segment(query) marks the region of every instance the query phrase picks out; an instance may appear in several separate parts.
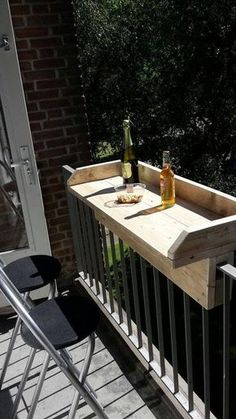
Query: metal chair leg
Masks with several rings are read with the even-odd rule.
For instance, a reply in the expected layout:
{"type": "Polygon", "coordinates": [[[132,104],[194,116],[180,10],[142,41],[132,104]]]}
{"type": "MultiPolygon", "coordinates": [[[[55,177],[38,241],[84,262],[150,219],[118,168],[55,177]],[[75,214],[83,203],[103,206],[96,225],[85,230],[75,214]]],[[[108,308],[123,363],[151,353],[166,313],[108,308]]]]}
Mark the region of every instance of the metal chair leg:
{"type": "Polygon", "coordinates": [[[18,406],[24,390],[32,364],[36,353],[36,349],[31,349],[30,354],[28,358],[26,366],[21,381],[16,397],[14,401],[13,407],[11,415],[11,418],[14,419],[16,418],[18,406]]]}
{"type": "MultiPolygon", "coordinates": [[[[30,371],[36,352],[36,350],[32,349],[29,356],[21,381],[16,397],[14,401],[12,412],[12,419],[14,419],[16,415],[19,403],[23,393],[30,371]]],[[[13,333],[12,336],[10,343],[11,347],[11,352],[8,347],[8,349],[9,355],[7,360],[6,358],[4,362],[4,366],[5,370],[6,370],[8,365],[11,354],[15,341],[21,322],[21,320],[19,316],[13,333]]],[[[54,280],[50,285],[50,291],[49,289],[48,299],[50,299],[54,297],[56,293],[57,289],[56,284],[56,280],[54,280]]],[[[30,298],[29,296],[29,292],[27,292],[24,297],[25,298],[25,302],[28,307],[33,307],[33,302],[30,298]]],[[[3,380],[5,375],[5,374],[6,371],[5,371],[3,376],[3,380]]]]}
{"type": "Polygon", "coordinates": [[[0,380],[0,388],[1,390],[4,381],[7,369],[10,359],[14,346],[18,332],[20,327],[21,321],[20,317],[18,317],[13,331],[11,336],[10,341],[5,358],[1,373],[0,380]]]}
{"type": "MultiPolygon", "coordinates": [[[[62,349],[59,351],[62,356],[66,359],[70,360],[73,364],[73,359],[69,351],[65,348],[66,349],[62,349]]],[[[91,393],[93,394],[96,399],[97,397],[96,392],[94,390],[86,380],[85,381],[86,386],[90,392],[91,393]]],[[[78,373],[78,377],[80,377],[80,373],[77,367],[78,373]]]]}
{"type": "Polygon", "coordinates": [[[32,419],[34,415],[37,405],[40,394],[43,384],[48,367],[50,359],[50,356],[47,352],[44,359],[42,370],[41,368],[41,370],[37,384],[32,400],[30,408],[27,419],[32,419]]]}
{"type": "MultiPolygon", "coordinates": [[[[95,345],[95,335],[93,332],[88,338],[88,345],[85,357],[79,379],[82,385],[83,384],[84,384],[90,365],[95,345]]],[[[77,410],[80,398],[80,393],[76,390],[75,393],[71,406],[68,417],[68,419],[73,419],[77,410]]],[[[92,389],[92,394],[96,397],[94,392],[92,389]]]]}
{"type": "MultiPolygon", "coordinates": [[[[0,378],[0,390],[1,390],[5,377],[7,369],[12,353],[15,343],[18,332],[20,327],[21,321],[20,317],[17,317],[17,320],[11,336],[7,351],[1,373],[0,378]]],[[[25,303],[28,305],[28,298],[29,294],[28,292],[24,294],[25,303]]]]}

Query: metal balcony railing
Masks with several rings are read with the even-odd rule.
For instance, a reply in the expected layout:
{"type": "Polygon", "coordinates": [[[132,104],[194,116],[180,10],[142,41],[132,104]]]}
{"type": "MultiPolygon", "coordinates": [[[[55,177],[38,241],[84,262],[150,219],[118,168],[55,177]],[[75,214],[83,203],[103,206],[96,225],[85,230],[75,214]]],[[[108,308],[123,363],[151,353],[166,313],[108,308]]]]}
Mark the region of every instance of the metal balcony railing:
{"type": "MultiPolygon", "coordinates": [[[[131,248],[129,244],[124,242],[95,218],[93,210],[77,198],[68,193],[68,201],[78,272],[78,279],[128,345],[166,394],[184,418],[219,418],[228,419],[236,416],[236,408],[233,398],[230,398],[230,354],[232,347],[230,340],[230,330],[232,326],[230,311],[234,304],[233,279],[236,279],[236,268],[230,265],[218,266],[223,288],[223,304],[209,311],[202,307],[131,248]]],[[[64,177],[66,181],[74,171],[70,167],[64,166],[64,177]]]]}

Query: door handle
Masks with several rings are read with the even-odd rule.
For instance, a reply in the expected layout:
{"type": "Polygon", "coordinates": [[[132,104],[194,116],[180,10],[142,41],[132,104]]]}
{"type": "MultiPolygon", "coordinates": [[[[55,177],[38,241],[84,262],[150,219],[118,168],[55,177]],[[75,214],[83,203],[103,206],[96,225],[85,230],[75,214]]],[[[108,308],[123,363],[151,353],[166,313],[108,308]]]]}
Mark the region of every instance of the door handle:
{"type": "Polygon", "coordinates": [[[29,151],[28,146],[21,146],[20,148],[20,152],[22,160],[11,164],[11,168],[22,167],[23,165],[24,171],[24,172],[28,185],[33,185],[35,182],[32,167],[30,159],[29,151]]]}
{"type": "Polygon", "coordinates": [[[3,36],[2,34],[2,37],[0,41],[0,48],[4,48],[5,51],[9,51],[10,49],[10,47],[8,35],[4,34],[3,36]]]}

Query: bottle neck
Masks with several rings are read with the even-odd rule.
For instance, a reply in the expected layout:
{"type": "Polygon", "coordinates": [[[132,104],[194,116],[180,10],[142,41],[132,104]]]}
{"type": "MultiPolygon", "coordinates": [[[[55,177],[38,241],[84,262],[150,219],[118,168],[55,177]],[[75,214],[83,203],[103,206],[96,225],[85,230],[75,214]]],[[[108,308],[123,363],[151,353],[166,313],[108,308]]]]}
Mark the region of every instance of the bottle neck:
{"type": "Polygon", "coordinates": [[[171,167],[170,156],[170,155],[169,151],[164,151],[163,153],[162,166],[163,168],[167,168],[171,167]]]}
{"type": "Polygon", "coordinates": [[[129,120],[125,120],[123,123],[124,137],[124,147],[127,148],[133,145],[131,137],[130,127],[129,122],[129,120]]]}

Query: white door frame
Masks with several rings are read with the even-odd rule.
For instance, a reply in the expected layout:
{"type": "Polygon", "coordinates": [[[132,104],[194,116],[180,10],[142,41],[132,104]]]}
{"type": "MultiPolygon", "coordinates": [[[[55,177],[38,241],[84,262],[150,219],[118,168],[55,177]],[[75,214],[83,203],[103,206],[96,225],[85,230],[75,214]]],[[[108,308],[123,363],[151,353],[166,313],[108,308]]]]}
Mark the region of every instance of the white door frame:
{"type": "Polygon", "coordinates": [[[13,162],[15,165],[15,173],[17,180],[18,190],[20,195],[28,240],[29,246],[28,248],[14,250],[0,254],[0,260],[6,263],[21,257],[38,253],[51,254],[50,246],[39,181],[30,128],[24,95],[23,87],[18,60],[8,0],[1,0],[0,25],[0,41],[5,33],[8,37],[10,49],[0,48],[0,92],[4,110],[4,114],[10,145],[13,162]],[[22,149],[28,149],[29,155],[29,159],[31,173],[30,178],[27,174],[27,167],[22,162],[22,149]]]}

